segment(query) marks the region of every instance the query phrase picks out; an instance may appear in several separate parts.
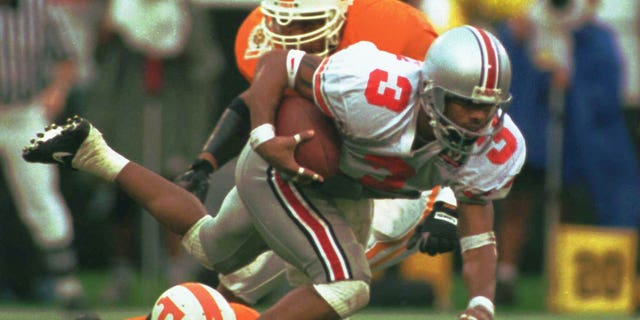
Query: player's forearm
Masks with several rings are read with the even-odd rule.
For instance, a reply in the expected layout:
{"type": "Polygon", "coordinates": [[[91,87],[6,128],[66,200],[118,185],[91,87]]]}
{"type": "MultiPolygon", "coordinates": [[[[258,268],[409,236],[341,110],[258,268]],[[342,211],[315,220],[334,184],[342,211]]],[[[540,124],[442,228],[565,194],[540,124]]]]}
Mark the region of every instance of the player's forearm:
{"type": "Polygon", "coordinates": [[[286,67],[286,59],[287,51],[279,50],[275,50],[267,53],[262,56],[259,61],[253,83],[251,84],[250,88],[243,92],[240,96],[247,105],[250,111],[251,127],[254,128],[260,125],[267,123],[275,124],[276,112],[285,90],[288,86],[288,81],[286,67]]]}
{"type": "Polygon", "coordinates": [[[243,100],[239,98],[235,98],[222,115],[205,144],[198,158],[206,160],[210,162],[214,170],[216,170],[238,155],[247,141],[250,129],[250,124],[249,111],[243,100]]]}
{"type": "Polygon", "coordinates": [[[492,245],[482,247],[467,251],[462,254],[463,262],[462,274],[469,297],[483,296],[493,300],[495,293],[495,285],[497,262],[496,246],[492,245]]]}
{"type": "Polygon", "coordinates": [[[157,174],[133,162],[129,162],[120,172],[117,176],[115,182],[130,196],[141,205],[153,216],[168,229],[179,235],[183,235],[201,218],[206,214],[206,210],[195,196],[157,174]]]}

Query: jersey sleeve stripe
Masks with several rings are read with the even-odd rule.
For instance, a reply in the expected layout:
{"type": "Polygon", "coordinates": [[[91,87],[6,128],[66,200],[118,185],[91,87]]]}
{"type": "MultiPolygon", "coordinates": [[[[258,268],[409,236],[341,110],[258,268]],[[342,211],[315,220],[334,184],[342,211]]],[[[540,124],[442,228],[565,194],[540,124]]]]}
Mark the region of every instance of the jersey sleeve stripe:
{"type": "Polygon", "coordinates": [[[321,87],[322,87],[323,73],[328,62],[328,58],[325,58],[321,63],[319,67],[317,68],[313,77],[314,98],[316,105],[318,105],[323,113],[328,117],[333,118],[333,115],[328,107],[324,93],[321,87]]]}

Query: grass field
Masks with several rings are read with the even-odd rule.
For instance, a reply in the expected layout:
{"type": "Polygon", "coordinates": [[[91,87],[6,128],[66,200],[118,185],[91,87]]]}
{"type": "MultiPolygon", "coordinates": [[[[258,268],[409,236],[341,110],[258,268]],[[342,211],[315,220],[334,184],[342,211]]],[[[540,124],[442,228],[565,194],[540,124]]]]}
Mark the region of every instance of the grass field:
{"type": "MultiPolygon", "coordinates": [[[[368,308],[349,319],[354,320],[456,320],[455,312],[437,312],[426,309],[386,308],[368,308]]],[[[0,320],[62,320],[73,319],[73,316],[63,314],[44,307],[32,306],[14,306],[8,307],[0,308],[0,320]]],[[[497,314],[496,319],[521,320],[617,320],[638,319],[638,317],[626,316],[604,315],[555,315],[542,312],[535,313],[529,312],[506,312],[497,314]]],[[[142,315],[146,314],[147,309],[143,308],[135,308],[127,307],[129,308],[112,309],[114,308],[96,309],[96,313],[100,316],[102,320],[121,320],[129,317],[142,315]]]]}
{"type": "MultiPolygon", "coordinates": [[[[106,285],[108,278],[102,273],[83,273],[81,277],[94,311],[104,320],[120,320],[148,313],[159,292],[163,291],[161,284],[155,284],[151,281],[138,280],[130,297],[125,305],[105,305],[99,298],[100,289],[106,285]]],[[[545,299],[545,287],[542,277],[534,276],[529,276],[522,279],[518,294],[520,298],[516,306],[505,308],[498,308],[496,319],[523,320],[617,320],[640,319],[640,316],[602,314],[598,315],[559,315],[546,312],[545,299]]],[[[430,308],[384,307],[371,306],[349,319],[353,320],[411,320],[415,319],[438,320],[452,320],[457,319],[455,310],[462,308],[466,303],[466,299],[460,278],[456,277],[454,281],[454,292],[452,296],[453,310],[445,312],[430,308]]],[[[0,320],[61,320],[74,319],[76,315],[64,314],[53,305],[8,301],[0,301],[0,320]]],[[[264,306],[257,306],[258,311],[264,306]]]]}

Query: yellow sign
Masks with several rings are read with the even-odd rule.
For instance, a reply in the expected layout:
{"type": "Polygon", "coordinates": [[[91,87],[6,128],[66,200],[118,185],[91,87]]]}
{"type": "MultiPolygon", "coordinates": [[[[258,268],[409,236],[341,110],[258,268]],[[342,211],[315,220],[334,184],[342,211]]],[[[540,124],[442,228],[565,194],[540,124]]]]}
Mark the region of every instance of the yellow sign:
{"type": "Polygon", "coordinates": [[[570,225],[560,225],[557,230],[554,243],[550,245],[552,252],[549,268],[550,276],[550,306],[552,311],[574,313],[631,313],[635,311],[635,303],[634,299],[636,272],[637,233],[634,229],[597,227],[570,225]]]}

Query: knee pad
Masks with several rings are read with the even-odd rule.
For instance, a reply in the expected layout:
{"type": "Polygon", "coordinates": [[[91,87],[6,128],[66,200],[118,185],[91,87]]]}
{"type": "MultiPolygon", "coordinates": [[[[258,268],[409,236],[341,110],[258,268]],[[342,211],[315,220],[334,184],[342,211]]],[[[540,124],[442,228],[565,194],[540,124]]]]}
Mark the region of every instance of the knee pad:
{"type": "Polygon", "coordinates": [[[252,263],[240,269],[226,275],[221,273],[218,276],[219,282],[223,285],[236,296],[240,298],[244,301],[252,305],[256,303],[262,298],[270,293],[287,284],[284,261],[279,258],[273,251],[267,251],[254,260],[252,263]]]}
{"type": "Polygon", "coordinates": [[[212,216],[206,215],[193,225],[183,237],[182,236],[181,242],[186,251],[205,267],[209,269],[214,270],[211,264],[208,260],[204,252],[202,244],[200,240],[200,231],[203,225],[209,221],[213,220],[212,216]]]}
{"type": "Polygon", "coordinates": [[[336,312],[341,318],[345,318],[353,314],[357,311],[363,308],[369,303],[370,291],[369,284],[361,280],[349,280],[323,284],[315,284],[314,288],[318,293],[336,312]]]}

